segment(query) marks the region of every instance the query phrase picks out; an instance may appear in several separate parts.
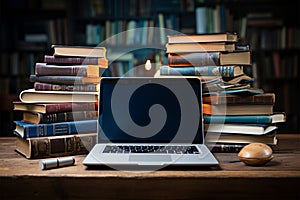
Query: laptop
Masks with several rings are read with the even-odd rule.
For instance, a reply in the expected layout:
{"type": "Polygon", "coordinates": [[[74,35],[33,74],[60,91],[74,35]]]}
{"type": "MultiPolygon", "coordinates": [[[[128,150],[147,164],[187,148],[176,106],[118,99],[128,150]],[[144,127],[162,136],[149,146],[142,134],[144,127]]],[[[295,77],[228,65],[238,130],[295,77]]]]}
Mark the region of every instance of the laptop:
{"type": "Polygon", "coordinates": [[[111,167],[134,166],[143,166],[162,167],[171,165],[180,166],[214,166],[219,164],[217,160],[204,143],[203,119],[202,114],[202,104],[201,79],[192,77],[184,78],[163,78],[141,77],[106,77],[101,79],[100,84],[100,88],[98,110],[99,111],[97,144],[92,149],[82,163],[87,166],[107,165],[111,167]]]}

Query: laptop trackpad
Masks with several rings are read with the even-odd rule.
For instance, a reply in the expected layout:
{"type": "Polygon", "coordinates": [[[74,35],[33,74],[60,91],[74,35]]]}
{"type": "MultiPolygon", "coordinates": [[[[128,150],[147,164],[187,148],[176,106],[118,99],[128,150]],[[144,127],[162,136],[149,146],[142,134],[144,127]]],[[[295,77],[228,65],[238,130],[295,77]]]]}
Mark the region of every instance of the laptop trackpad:
{"type": "Polygon", "coordinates": [[[172,161],[172,160],[171,156],[167,155],[130,155],[129,157],[129,161],[138,162],[168,162],[172,161]]]}

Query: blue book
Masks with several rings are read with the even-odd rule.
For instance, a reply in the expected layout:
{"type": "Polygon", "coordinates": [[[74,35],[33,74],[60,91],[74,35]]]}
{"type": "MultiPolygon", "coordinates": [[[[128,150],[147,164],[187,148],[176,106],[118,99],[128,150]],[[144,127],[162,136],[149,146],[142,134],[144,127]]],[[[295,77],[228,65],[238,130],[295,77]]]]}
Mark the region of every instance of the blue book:
{"type": "Polygon", "coordinates": [[[164,65],[160,67],[160,75],[172,75],[195,76],[214,76],[231,77],[235,77],[240,75],[244,73],[243,71],[243,67],[239,66],[197,66],[189,67],[185,66],[179,67],[171,67],[164,65]]]}
{"type": "Polygon", "coordinates": [[[240,115],[232,116],[225,116],[209,115],[205,115],[204,118],[204,123],[208,124],[211,123],[233,123],[252,124],[272,124],[276,123],[285,122],[286,121],[286,117],[285,113],[275,113],[271,115],[254,115],[244,116],[240,115]]]}
{"type": "Polygon", "coordinates": [[[93,133],[97,132],[97,125],[98,121],[96,120],[85,120],[83,121],[78,121],[62,122],[47,124],[35,124],[27,123],[20,121],[13,121],[16,125],[15,133],[18,134],[19,137],[24,138],[42,137],[47,136],[68,135],[72,134],[87,133],[93,133]]]}

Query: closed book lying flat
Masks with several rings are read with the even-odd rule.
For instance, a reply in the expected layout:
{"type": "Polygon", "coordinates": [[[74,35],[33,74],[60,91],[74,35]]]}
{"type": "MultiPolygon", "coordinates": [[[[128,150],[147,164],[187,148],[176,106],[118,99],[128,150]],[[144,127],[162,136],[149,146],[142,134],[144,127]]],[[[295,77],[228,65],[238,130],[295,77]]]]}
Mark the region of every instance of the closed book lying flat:
{"type": "Polygon", "coordinates": [[[67,65],[82,65],[80,64],[89,65],[97,65],[108,66],[108,60],[105,58],[101,58],[77,57],[65,57],[67,56],[61,57],[56,57],[52,55],[45,55],[44,58],[44,62],[48,64],[67,65]]]}
{"type": "Polygon", "coordinates": [[[227,51],[231,52],[235,50],[235,44],[233,43],[215,42],[217,43],[192,43],[174,44],[166,44],[166,53],[179,53],[198,52],[206,52],[223,51],[227,51]]]}
{"type": "Polygon", "coordinates": [[[45,114],[41,113],[29,112],[24,111],[26,112],[23,112],[23,121],[27,123],[37,124],[63,122],[72,121],[91,120],[96,120],[98,117],[98,112],[96,111],[83,111],[65,112],[51,113],[45,114]]]}
{"type": "Polygon", "coordinates": [[[71,91],[90,92],[95,92],[99,91],[100,85],[101,84],[93,84],[95,83],[87,84],[73,84],[69,85],[59,84],[43,83],[39,82],[35,82],[34,85],[34,89],[40,91],[71,91]]]}
{"type": "Polygon", "coordinates": [[[47,136],[66,135],[77,134],[93,132],[97,132],[97,125],[98,121],[96,120],[82,120],[84,121],[79,121],[61,122],[46,124],[33,124],[20,121],[14,121],[15,125],[16,123],[15,133],[17,133],[19,137],[24,138],[42,137],[47,136]]]}
{"type": "Polygon", "coordinates": [[[92,148],[96,143],[97,137],[97,133],[88,133],[84,134],[79,134],[58,136],[31,138],[24,139],[16,136],[16,151],[20,153],[29,159],[37,159],[53,157],[66,156],[74,155],[87,154],[92,148]]]}
{"type": "Polygon", "coordinates": [[[41,82],[45,83],[64,84],[68,85],[73,84],[91,84],[91,83],[95,84],[99,84],[100,82],[101,77],[91,77],[73,76],[58,76],[60,75],[54,76],[44,76],[30,75],[30,79],[29,77],[30,82],[41,82]]]}
{"type": "Polygon", "coordinates": [[[96,92],[78,92],[72,91],[74,92],[66,91],[37,91],[33,89],[26,89],[28,90],[24,90],[20,93],[19,98],[22,102],[27,103],[57,103],[78,102],[97,102],[98,100],[98,93],[96,92]]]}
{"type": "Polygon", "coordinates": [[[273,93],[267,93],[251,95],[228,94],[224,94],[216,93],[209,96],[203,96],[203,101],[204,103],[217,104],[269,104],[273,105],[275,102],[275,94],[273,93]]]}
{"type": "Polygon", "coordinates": [[[81,103],[46,103],[42,104],[34,103],[25,103],[20,101],[17,101],[13,102],[14,106],[14,110],[21,111],[25,111],[43,113],[52,113],[63,112],[82,111],[94,111],[98,109],[98,102],[91,102],[85,103],[87,102],[81,103]]]}
{"type": "Polygon", "coordinates": [[[277,127],[276,126],[268,125],[264,125],[250,124],[252,125],[246,124],[216,124],[210,123],[212,124],[205,124],[204,126],[204,130],[207,132],[221,133],[230,134],[237,134],[256,135],[264,135],[269,133],[277,129],[277,127]]]}
{"type": "Polygon", "coordinates": [[[251,52],[249,51],[236,51],[232,52],[204,52],[182,53],[172,53],[168,54],[168,65],[171,66],[198,66],[219,65],[250,65],[252,64],[251,57],[251,52]]]}
{"type": "Polygon", "coordinates": [[[104,47],[95,47],[81,46],[77,46],[59,45],[52,45],[52,47],[54,50],[54,56],[65,56],[84,57],[96,57],[105,58],[106,56],[106,48],[104,47]]]}
{"type": "Polygon", "coordinates": [[[227,33],[214,33],[212,34],[204,34],[186,35],[174,35],[168,36],[168,43],[189,43],[214,42],[237,42],[238,40],[238,36],[237,34],[227,33]]]}

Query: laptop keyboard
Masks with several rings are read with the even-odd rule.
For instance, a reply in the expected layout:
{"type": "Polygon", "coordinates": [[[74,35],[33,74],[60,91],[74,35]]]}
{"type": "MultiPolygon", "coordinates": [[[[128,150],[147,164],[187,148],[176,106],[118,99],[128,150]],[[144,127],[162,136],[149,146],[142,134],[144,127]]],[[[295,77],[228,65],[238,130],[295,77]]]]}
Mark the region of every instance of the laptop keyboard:
{"type": "Polygon", "coordinates": [[[104,150],[103,153],[149,153],[178,154],[200,154],[200,152],[195,146],[177,145],[170,145],[166,146],[156,145],[146,145],[142,146],[130,145],[107,145],[104,150]]]}

